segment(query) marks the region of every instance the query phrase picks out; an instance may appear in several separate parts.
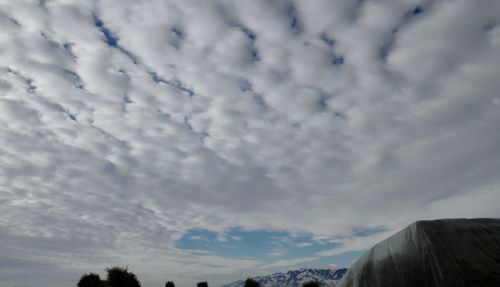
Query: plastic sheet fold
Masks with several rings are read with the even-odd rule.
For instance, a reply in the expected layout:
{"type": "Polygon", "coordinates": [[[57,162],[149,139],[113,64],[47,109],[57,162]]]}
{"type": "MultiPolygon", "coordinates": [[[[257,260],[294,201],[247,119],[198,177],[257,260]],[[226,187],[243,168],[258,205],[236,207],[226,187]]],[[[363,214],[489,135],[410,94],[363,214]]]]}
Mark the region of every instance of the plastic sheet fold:
{"type": "Polygon", "coordinates": [[[445,219],[443,220],[421,221],[416,222],[373,247],[354,263],[339,284],[338,287],[500,287],[500,219],[445,219]]]}

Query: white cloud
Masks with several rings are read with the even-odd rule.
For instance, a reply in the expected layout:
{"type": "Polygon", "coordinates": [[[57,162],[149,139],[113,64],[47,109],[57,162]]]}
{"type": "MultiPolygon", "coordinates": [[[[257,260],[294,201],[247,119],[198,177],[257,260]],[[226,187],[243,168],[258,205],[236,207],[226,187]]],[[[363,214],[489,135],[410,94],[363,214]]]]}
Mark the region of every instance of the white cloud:
{"type": "MultiPolygon", "coordinates": [[[[465,1],[290,1],[281,2],[253,1],[237,4],[230,1],[63,1],[0,1],[0,207],[0,255],[36,265],[43,261],[51,275],[43,278],[59,278],[61,268],[74,275],[116,264],[126,264],[153,284],[178,276],[180,286],[192,284],[197,273],[216,284],[266,267],[286,267],[320,257],[266,263],[181,251],[174,244],[189,228],[205,228],[222,234],[230,227],[277,229],[325,239],[340,238],[340,246],[327,254],[365,249],[386,234],[352,238],[352,230],[383,226],[388,234],[418,219],[444,217],[498,217],[499,160],[500,50],[500,4],[495,0],[465,1]],[[107,46],[104,28],[118,39],[116,47],[107,46]],[[415,15],[411,13],[418,4],[424,11],[415,15]],[[343,65],[331,62],[342,55],[343,65]],[[101,29],[95,25],[96,17],[103,23],[101,29]]],[[[13,283],[65,286],[69,281],[42,281],[35,271],[21,278],[9,278],[13,283]]]]}
{"type": "Polygon", "coordinates": [[[341,268],[345,268],[341,266],[339,266],[339,265],[335,263],[332,263],[328,265],[328,269],[329,268],[333,270],[335,270],[341,268]]]}
{"type": "Polygon", "coordinates": [[[312,257],[306,257],[291,259],[280,259],[270,264],[263,266],[264,269],[279,268],[288,269],[295,268],[301,264],[319,259],[316,257],[310,256],[312,257]]]}
{"type": "Polygon", "coordinates": [[[313,245],[312,243],[308,242],[303,242],[296,244],[297,247],[302,248],[309,247],[313,245]]]}
{"type": "Polygon", "coordinates": [[[361,251],[366,250],[372,247],[376,243],[381,241],[395,233],[393,230],[379,233],[373,235],[360,237],[352,236],[345,237],[340,239],[332,240],[332,243],[336,243],[341,245],[339,247],[321,251],[315,253],[315,255],[323,257],[338,255],[353,251],[361,251]]]}
{"type": "Polygon", "coordinates": [[[195,236],[190,236],[189,239],[192,240],[197,240],[208,241],[208,239],[200,236],[194,235],[195,236]]]}
{"type": "Polygon", "coordinates": [[[269,254],[269,255],[273,257],[282,257],[287,253],[283,250],[281,249],[277,249],[273,251],[269,254]]]}

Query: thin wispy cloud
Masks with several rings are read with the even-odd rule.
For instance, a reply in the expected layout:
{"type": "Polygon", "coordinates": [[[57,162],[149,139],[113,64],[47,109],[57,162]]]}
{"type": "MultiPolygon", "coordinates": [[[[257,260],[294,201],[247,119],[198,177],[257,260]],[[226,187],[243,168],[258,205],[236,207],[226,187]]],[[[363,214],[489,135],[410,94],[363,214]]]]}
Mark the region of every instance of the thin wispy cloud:
{"type": "Polygon", "coordinates": [[[395,1],[148,1],[116,0],[104,1],[1,1],[0,7],[0,282],[12,285],[71,286],[83,272],[100,271],[113,264],[129,265],[146,287],[172,279],[180,286],[189,286],[198,280],[208,280],[212,285],[287,268],[349,264],[356,255],[380,239],[415,220],[444,217],[499,217],[500,159],[500,2],[493,0],[419,1],[415,0],[395,1]],[[252,250],[254,241],[270,254],[231,253],[223,250],[252,250]]]}

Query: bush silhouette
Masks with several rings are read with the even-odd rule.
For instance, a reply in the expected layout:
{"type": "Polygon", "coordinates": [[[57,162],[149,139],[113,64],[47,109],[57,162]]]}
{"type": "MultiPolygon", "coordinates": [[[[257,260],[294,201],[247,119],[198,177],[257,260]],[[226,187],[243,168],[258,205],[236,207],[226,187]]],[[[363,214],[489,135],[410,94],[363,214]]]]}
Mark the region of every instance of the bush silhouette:
{"type": "Polygon", "coordinates": [[[166,281],[165,287],[175,287],[175,285],[173,281],[168,281],[167,283],[166,281]]]}
{"type": "Polygon", "coordinates": [[[107,287],[141,287],[140,283],[134,274],[128,271],[127,267],[116,266],[106,269],[107,273],[107,287]]]}
{"type": "Polygon", "coordinates": [[[98,275],[94,273],[88,273],[90,274],[85,274],[82,276],[77,284],[78,287],[101,287],[101,281],[99,275],[98,275]]]}
{"type": "Polygon", "coordinates": [[[206,281],[204,282],[199,282],[197,283],[197,287],[208,287],[208,283],[206,281]]]}
{"type": "Polygon", "coordinates": [[[255,280],[251,278],[247,278],[245,282],[244,287],[260,287],[260,283],[255,280]]]}
{"type": "Polygon", "coordinates": [[[304,287],[320,287],[320,285],[318,281],[310,281],[305,283],[301,286],[304,287]]]}

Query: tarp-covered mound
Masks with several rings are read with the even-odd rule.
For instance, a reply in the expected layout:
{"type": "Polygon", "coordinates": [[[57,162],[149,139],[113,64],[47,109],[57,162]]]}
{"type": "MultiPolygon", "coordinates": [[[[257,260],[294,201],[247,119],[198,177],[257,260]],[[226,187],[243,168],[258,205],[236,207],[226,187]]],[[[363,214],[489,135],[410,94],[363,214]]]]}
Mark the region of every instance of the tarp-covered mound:
{"type": "Polygon", "coordinates": [[[419,221],[412,224],[403,230],[376,245],[355,262],[338,286],[341,287],[500,287],[500,219],[447,219],[443,220],[419,221]]]}

